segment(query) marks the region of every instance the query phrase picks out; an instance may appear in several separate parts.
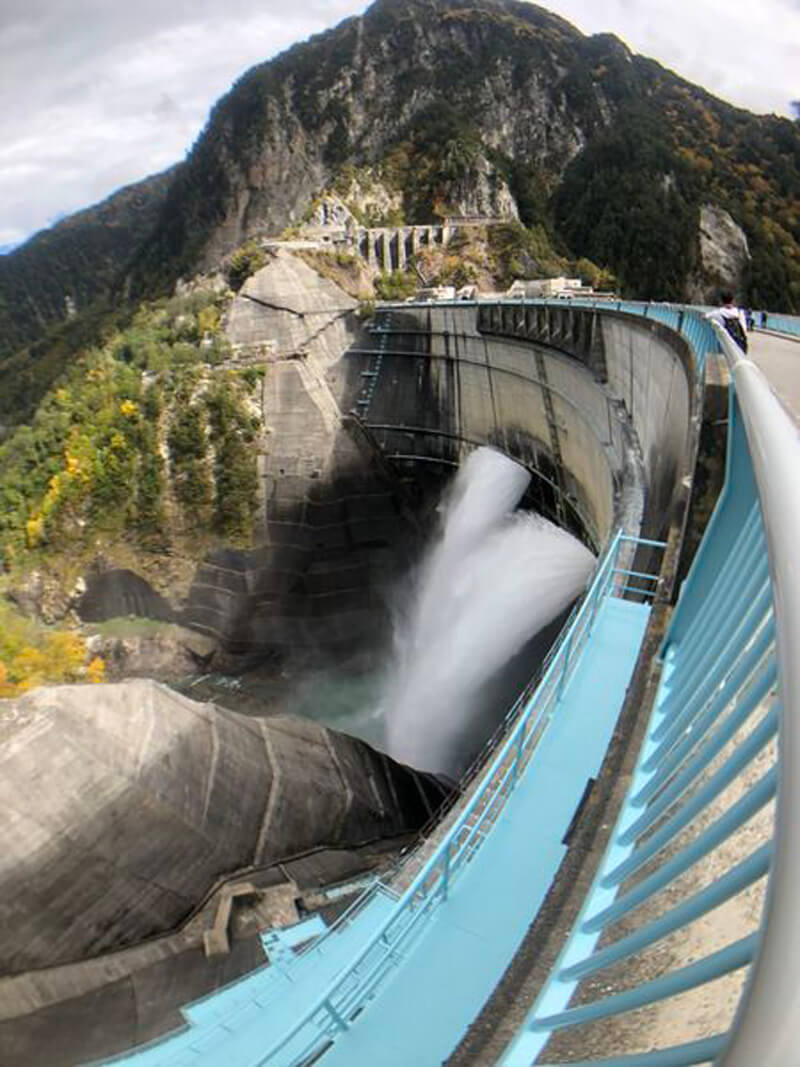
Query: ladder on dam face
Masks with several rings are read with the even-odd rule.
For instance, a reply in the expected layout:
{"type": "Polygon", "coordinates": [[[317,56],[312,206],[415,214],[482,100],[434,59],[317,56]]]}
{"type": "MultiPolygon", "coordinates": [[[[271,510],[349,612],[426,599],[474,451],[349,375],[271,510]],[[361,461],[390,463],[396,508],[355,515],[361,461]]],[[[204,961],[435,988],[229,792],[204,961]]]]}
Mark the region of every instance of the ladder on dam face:
{"type": "Polygon", "coordinates": [[[361,374],[362,383],[360,394],[356,401],[356,413],[362,420],[366,420],[383,364],[383,358],[386,352],[391,332],[391,311],[381,313],[379,322],[369,331],[379,336],[377,351],[371,353],[369,366],[361,374]]]}

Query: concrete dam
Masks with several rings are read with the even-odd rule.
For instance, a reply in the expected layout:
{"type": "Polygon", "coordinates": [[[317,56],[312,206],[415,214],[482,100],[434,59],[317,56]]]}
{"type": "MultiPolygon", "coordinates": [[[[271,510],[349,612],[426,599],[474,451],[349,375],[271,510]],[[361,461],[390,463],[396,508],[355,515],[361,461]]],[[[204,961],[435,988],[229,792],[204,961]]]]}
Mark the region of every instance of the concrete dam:
{"type": "MultiPolygon", "coordinates": [[[[314,300],[298,308],[296,298],[314,272],[292,259],[293,286],[277,300],[271,266],[249,281],[231,312],[243,346],[274,336],[262,398],[271,444],[261,466],[265,513],[263,542],[254,551],[219,550],[200,565],[177,619],[213,637],[233,656],[277,657],[299,673],[337,664],[356,670],[381,658],[391,632],[391,592],[414,565],[434,530],[441,491],[469,451],[486,444],[519,462],[532,476],[522,504],[573,533],[596,554],[603,553],[616,529],[645,540],[622,553],[632,571],[652,569],[659,541],[669,544],[660,587],[668,598],[685,526],[700,435],[703,396],[692,349],[679,331],[660,321],[603,308],[498,303],[382,306],[366,325],[356,322],[352,300],[314,274],[314,300]]],[[[5,1063],[72,1064],[122,1052],[180,1027],[183,1004],[259,967],[268,956],[256,934],[315,912],[333,917],[337,908],[324,889],[385,865],[433,816],[453,783],[402,766],[363,743],[304,720],[250,718],[141,682],[84,691],[43,691],[0,706],[7,812],[0,873],[4,904],[0,1034],[5,1063]],[[36,767],[60,768],[52,789],[38,789],[36,767]],[[208,950],[221,921],[226,953],[208,950]],[[250,910],[233,907],[240,891],[250,910]],[[32,797],[24,811],[13,798],[32,797]]],[[[475,758],[547,651],[541,640],[531,642],[495,680],[495,706],[464,754],[464,767],[475,758]]],[[[86,601],[98,615],[126,613],[124,589],[109,595],[114,573],[91,582],[86,601]]]]}
{"type": "Polygon", "coordinates": [[[183,618],[238,649],[328,647],[339,653],[374,641],[385,588],[416,556],[442,485],[469,449],[488,444],[521,463],[533,476],[525,505],[566,528],[597,552],[618,524],[654,537],[667,529],[675,507],[684,502],[698,430],[693,366],[686,341],[658,322],[582,309],[485,305],[400,307],[378,313],[370,327],[353,334],[341,314],[342,293],[334,294],[330,325],[309,348],[301,349],[291,331],[299,328],[291,312],[249,303],[246,337],[285,332],[288,343],[272,357],[265,383],[264,416],[272,434],[264,466],[266,535],[264,546],[255,553],[226,552],[209,558],[189,594],[183,618]]]}

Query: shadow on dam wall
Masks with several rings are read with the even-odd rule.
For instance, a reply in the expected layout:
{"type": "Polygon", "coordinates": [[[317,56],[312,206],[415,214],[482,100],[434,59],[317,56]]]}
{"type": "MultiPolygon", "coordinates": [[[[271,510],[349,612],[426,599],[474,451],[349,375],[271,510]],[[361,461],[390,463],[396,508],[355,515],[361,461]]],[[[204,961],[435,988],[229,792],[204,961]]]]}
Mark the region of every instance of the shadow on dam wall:
{"type": "MultiPolygon", "coordinates": [[[[618,526],[654,538],[663,537],[685,501],[697,438],[697,400],[692,357],[684,340],[658,322],[589,309],[497,305],[399,307],[380,311],[342,356],[317,367],[313,356],[279,360],[269,366],[263,416],[272,431],[269,454],[263,463],[264,525],[259,545],[250,551],[220,547],[199,564],[185,602],[170,607],[137,577],[114,570],[92,575],[78,611],[89,620],[132,614],[168,617],[213,638],[231,663],[289,679],[333,670],[368,672],[381,662],[391,638],[393,592],[407,580],[437,525],[437,507],[443,488],[467,452],[477,446],[492,445],[526,467],[532,478],[522,505],[567,528],[597,553],[618,526]]],[[[287,698],[290,683],[272,686],[273,706],[287,698]]],[[[502,687],[495,722],[513,693],[502,687]]]]}
{"type": "MultiPolygon", "coordinates": [[[[266,714],[281,706],[308,707],[315,699],[291,700],[295,679],[334,672],[369,672],[382,662],[391,640],[393,591],[406,582],[437,525],[437,506],[445,485],[469,449],[488,444],[524,465],[532,477],[523,504],[569,530],[597,553],[618,526],[651,538],[662,538],[685,500],[697,438],[697,400],[692,359],[684,339],[657,322],[588,309],[501,305],[431,306],[382,310],[349,348],[320,371],[312,358],[280,360],[269,367],[263,417],[272,430],[269,455],[263,464],[264,526],[259,546],[249,551],[220,547],[199,565],[184,603],[171,608],[136,576],[113,571],[92,575],[78,611],[88,620],[131,614],[169,617],[214,639],[228,660],[275,683],[262,688],[266,714]]],[[[256,685],[239,705],[256,714],[260,691],[256,685]]],[[[514,693],[501,686],[494,723],[514,693]]],[[[209,694],[225,702],[239,697],[211,690],[209,694]]],[[[525,662],[534,669],[538,653],[525,662]]]]}

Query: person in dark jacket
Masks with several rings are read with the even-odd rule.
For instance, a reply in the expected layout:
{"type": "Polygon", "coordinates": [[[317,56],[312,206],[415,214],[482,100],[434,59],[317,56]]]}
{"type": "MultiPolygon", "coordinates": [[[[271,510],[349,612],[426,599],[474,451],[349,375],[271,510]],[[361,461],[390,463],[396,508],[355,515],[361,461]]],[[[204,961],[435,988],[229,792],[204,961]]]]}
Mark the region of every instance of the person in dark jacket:
{"type": "Polygon", "coordinates": [[[745,354],[748,350],[747,331],[747,325],[744,314],[735,304],[733,294],[729,292],[722,292],[720,299],[721,303],[720,307],[707,314],[707,318],[723,327],[742,350],[745,354]]]}

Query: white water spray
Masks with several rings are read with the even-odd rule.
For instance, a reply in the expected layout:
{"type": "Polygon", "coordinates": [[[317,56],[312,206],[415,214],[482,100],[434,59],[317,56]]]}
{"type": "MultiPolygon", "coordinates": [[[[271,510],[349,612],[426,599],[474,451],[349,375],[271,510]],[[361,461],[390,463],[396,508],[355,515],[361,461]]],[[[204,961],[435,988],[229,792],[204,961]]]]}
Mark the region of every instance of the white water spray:
{"type": "Polygon", "coordinates": [[[471,454],[459,471],[445,506],[442,534],[421,567],[406,610],[397,621],[394,660],[384,695],[387,749],[392,756],[419,769],[457,774],[463,770],[454,754],[480,711],[480,690],[532,636],[557,617],[584,588],[595,564],[593,555],[572,535],[531,513],[512,513],[531,478],[524,468],[496,451],[482,447],[471,454]]]}

